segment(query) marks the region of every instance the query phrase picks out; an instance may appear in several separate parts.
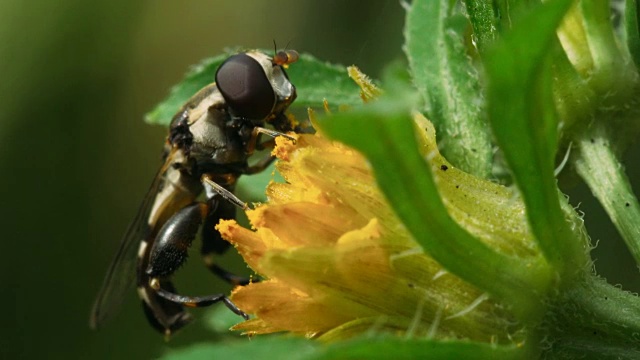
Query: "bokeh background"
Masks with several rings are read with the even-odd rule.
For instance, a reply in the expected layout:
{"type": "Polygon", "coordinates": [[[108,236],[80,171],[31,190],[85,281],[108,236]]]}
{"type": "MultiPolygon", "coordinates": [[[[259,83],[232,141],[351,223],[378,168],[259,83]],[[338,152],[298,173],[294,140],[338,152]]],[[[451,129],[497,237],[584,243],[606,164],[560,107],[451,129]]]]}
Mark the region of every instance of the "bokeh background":
{"type": "MultiPolygon", "coordinates": [[[[159,165],[159,157],[166,129],[142,123],[143,114],[164,97],[172,85],[178,82],[191,64],[235,46],[270,48],[273,41],[335,63],[356,64],[373,77],[379,76],[385,64],[401,57],[403,10],[397,0],[308,1],[194,0],[186,2],[170,1],[0,0],[0,274],[0,358],[93,358],[153,358],[172,348],[215,337],[198,321],[167,343],[146,324],[133,289],[120,315],[98,333],[88,330],[88,312],[121,237],[159,165]]],[[[640,291],[637,272],[600,208],[586,197],[584,188],[571,189],[571,198],[580,200],[592,238],[602,240],[596,250],[597,266],[602,275],[632,291],[640,291]]],[[[207,294],[219,287],[195,257],[175,281],[186,294],[207,294]]],[[[242,264],[230,265],[241,272],[242,264]]]]}

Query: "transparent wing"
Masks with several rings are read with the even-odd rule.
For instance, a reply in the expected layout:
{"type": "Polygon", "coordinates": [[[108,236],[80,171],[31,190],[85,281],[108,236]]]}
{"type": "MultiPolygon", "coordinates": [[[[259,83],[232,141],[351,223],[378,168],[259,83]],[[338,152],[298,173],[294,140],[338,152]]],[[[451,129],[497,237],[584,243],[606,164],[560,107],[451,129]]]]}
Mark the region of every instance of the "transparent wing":
{"type": "Polygon", "coordinates": [[[116,313],[135,281],[136,277],[137,254],[140,243],[148,234],[148,218],[160,185],[162,175],[166,166],[163,166],[154,179],[144,199],[139,208],[136,216],[129,226],[121,242],[119,249],[110,265],[92,309],[89,322],[91,329],[97,329],[107,321],[116,313]]]}

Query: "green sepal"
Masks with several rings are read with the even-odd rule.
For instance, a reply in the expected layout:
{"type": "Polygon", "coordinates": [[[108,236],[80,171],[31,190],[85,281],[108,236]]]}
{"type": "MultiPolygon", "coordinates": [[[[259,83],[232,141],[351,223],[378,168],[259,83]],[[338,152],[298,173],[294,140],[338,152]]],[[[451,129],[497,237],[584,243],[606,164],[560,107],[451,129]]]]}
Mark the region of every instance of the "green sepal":
{"type": "Polygon", "coordinates": [[[554,175],[558,136],[558,124],[551,86],[549,52],[553,49],[555,30],[571,4],[573,0],[555,0],[539,5],[520,19],[485,56],[484,60],[488,81],[487,97],[489,104],[489,116],[496,139],[502,150],[525,203],[530,226],[545,257],[561,273],[571,276],[580,272],[588,262],[579,236],[572,233],[560,205],[559,193],[554,175]],[[532,32],[533,27],[538,31],[532,32]]]}
{"type": "Polygon", "coordinates": [[[443,153],[454,165],[470,173],[485,178],[490,175],[493,152],[485,113],[483,108],[478,75],[465,46],[464,33],[470,24],[465,17],[453,14],[453,3],[449,0],[415,0],[407,12],[405,31],[405,49],[409,62],[415,85],[426,104],[427,117],[434,123],[439,134],[443,153]]]}

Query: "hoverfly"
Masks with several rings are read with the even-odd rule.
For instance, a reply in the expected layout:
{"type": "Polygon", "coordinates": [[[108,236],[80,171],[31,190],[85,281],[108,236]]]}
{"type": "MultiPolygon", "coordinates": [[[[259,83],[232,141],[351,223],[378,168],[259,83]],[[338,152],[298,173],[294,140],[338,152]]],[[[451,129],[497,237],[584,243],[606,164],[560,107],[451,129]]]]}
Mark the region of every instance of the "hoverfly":
{"type": "Polygon", "coordinates": [[[265,169],[274,159],[271,154],[250,166],[247,161],[254,150],[273,146],[274,139],[260,143],[262,133],[271,137],[288,136],[284,133],[295,129],[284,113],[296,97],[296,88],[289,80],[284,68],[298,59],[297,51],[278,51],[273,58],[255,50],[231,56],[221,64],[216,73],[214,82],[192,96],[173,117],[164,150],[164,162],[154,179],[134,219],[126,231],[119,249],[109,268],[91,313],[90,326],[95,329],[104,323],[121,303],[126,293],[135,280],[146,317],[155,329],[168,336],[189,323],[191,316],[183,307],[200,307],[222,302],[233,312],[247,319],[247,315],[239,309],[222,293],[200,297],[180,296],[171,282],[171,276],[186,261],[187,251],[201,226],[203,230],[201,252],[207,267],[216,275],[233,284],[247,284],[248,280],[231,274],[213,262],[213,255],[223,253],[229,246],[214,229],[219,220],[235,218],[235,206],[246,209],[247,205],[233,194],[239,175],[256,173],[265,169]],[[196,200],[204,189],[205,201],[196,200]],[[264,128],[269,123],[275,130],[264,128]]]}

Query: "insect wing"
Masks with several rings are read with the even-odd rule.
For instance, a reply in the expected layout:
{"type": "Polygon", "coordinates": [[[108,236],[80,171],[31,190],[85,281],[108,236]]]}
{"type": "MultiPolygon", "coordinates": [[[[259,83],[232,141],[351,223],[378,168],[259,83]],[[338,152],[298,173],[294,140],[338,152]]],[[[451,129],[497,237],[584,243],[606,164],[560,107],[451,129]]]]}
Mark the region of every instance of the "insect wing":
{"type": "Polygon", "coordinates": [[[118,310],[127,294],[135,282],[136,276],[137,254],[141,240],[145,239],[149,230],[148,218],[161,183],[162,176],[166,168],[166,164],[160,170],[154,179],[144,199],[139,208],[136,216],[127,229],[115,257],[111,263],[95,302],[90,315],[90,325],[91,329],[97,329],[112,317],[118,310]]]}

